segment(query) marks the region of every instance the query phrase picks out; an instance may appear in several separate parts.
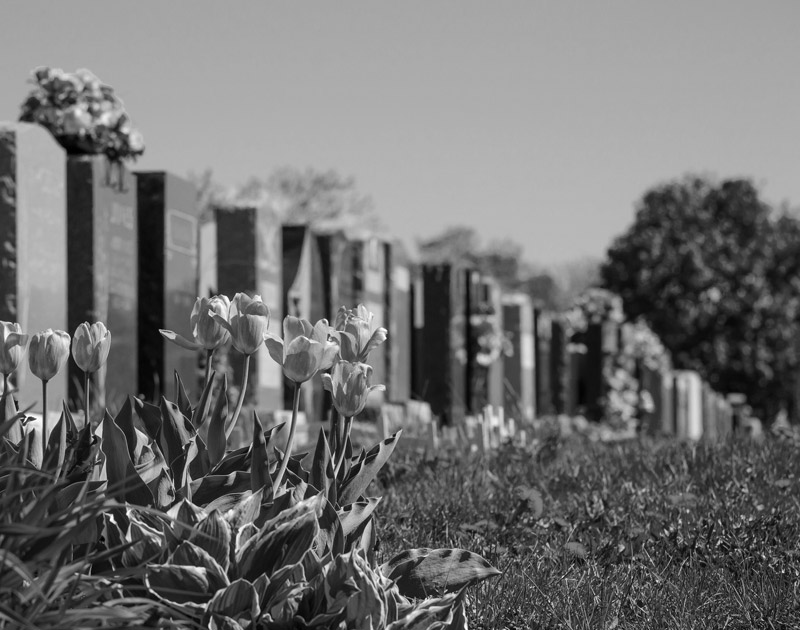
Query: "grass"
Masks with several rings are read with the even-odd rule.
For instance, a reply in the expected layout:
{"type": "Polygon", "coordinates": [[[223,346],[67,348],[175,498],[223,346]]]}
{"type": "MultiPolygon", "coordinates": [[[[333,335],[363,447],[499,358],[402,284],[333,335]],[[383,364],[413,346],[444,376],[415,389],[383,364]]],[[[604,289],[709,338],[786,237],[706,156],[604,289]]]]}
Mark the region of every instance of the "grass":
{"type": "Polygon", "coordinates": [[[383,500],[377,511],[382,559],[408,547],[461,547],[483,555],[504,574],[470,591],[470,628],[677,628],[799,628],[800,620],[800,448],[794,442],[769,439],[761,445],[745,440],[719,445],[643,439],[622,444],[600,444],[575,436],[563,440],[552,432],[538,440],[534,448],[505,447],[490,457],[452,452],[423,455],[397,452],[381,477],[383,500]]]}

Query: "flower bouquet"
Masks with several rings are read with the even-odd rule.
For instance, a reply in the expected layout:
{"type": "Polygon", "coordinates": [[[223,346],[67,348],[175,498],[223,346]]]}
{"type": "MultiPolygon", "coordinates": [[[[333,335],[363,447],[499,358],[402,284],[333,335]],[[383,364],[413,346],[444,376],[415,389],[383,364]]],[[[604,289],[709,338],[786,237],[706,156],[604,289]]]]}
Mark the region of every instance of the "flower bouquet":
{"type": "Polygon", "coordinates": [[[35,86],[21,106],[20,121],[37,123],[47,128],[69,155],[105,155],[111,162],[118,163],[129,159],[134,160],[144,153],[144,143],[141,134],[133,128],[122,102],[114,93],[113,87],[103,84],[90,70],[80,69],[73,73],[41,66],[34,71],[31,81],[35,86]]]}

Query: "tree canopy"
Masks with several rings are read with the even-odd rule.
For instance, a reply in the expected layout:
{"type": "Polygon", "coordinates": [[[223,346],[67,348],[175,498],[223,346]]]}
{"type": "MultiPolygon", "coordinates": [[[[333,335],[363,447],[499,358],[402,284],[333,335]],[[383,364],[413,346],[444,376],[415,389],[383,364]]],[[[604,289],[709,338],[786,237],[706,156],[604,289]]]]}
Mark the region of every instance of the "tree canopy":
{"type": "Polygon", "coordinates": [[[672,354],[675,367],[698,370],[719,392],[744,392],[761,415],[771,418],[784,403],[792,406],[798,360],[796,345],[800,307],[800,223],[786,212],[775,212],[763,201],[749,179],[731,179],[717,184],[703,177],[691,176],[647,190],[639,203],[634,224],[612,244],[600,272],[605,287],[621,295],[628,318],[644,317],[672,354]]]}

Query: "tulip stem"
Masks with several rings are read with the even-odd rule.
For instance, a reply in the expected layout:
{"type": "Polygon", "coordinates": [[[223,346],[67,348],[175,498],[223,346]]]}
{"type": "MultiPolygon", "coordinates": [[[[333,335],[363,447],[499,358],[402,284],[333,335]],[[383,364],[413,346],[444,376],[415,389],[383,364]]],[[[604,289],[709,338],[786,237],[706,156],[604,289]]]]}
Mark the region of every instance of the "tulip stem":
{"type": "Polygon", "coordinates": [[[84,381],[84,398],[85,420],[85,426],[91,426],[90,409],[90,384],[91,380],[90,373],[86,370],[84,381]]]}
{"type": "Polygon", "coordinates": [[[280,467],[276,475],[272,490],[273,497],[282,483],[283,477],[286,471],[291,454],[295,435],[300,399],[300,383],[295,383],[293,398],[293,403],[292,416],[290,424],[290,428],[285,451],[281,463],[280,467]]]}
{"type": "Polygon", "coordinates": [[[249,373],[250,355],[244,355],[244,360],[242,384],[239,395],[236,408],[232,419],[225,432],[226,438],[229,436],[236,424],[244,401],[249,377],[249,373]]]}
{"type": "Polygon", "coordinates": [[[42,416],[42,470],[44,469],[47,441],[47,427],[48,423],[47,412],[47,385],[48,381],[42,379],[42,403],[43,407],[42,416]]]}

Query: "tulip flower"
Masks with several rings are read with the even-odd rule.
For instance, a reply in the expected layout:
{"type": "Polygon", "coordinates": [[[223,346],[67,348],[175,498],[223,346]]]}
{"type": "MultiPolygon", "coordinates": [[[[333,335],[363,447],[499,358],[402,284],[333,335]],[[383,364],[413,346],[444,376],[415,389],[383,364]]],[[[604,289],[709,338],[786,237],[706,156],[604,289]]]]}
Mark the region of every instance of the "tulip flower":
{"type": "Polygon", "coordinates": [[[21,362],[25,352],[29,339],[28,335],[22,334],[20,324],[0,321],[0,372],[6,377],[15,371],[21,362]]]}
{"type": "Polygon", "coordinates": [[[230,338],[229,329],[215,320],[214,314],[218,315],[227,321],[230,307],[230,301],[228,297],[223,295],[216,295],[210,298],[198,297],[195,302],[190,318],[190,324],[194,341],[189,340],[172,331],[163,329],[159,331],[164,338],[183,348],[191,350],[206,350],[207,355],[206,372],[206,382],[210,379],[211,359],[214,351],[225,344],[230,338]]]}
{"type": "Polygon", "coordinates": [[[44,457],[47,444],[47,384],[64,366],[69,356],[70,350],[70,335],[64,331],[48,329],[31,336],[29,350],[29,365],[31,372],[41,380],[43,385],[43,397],[42,452],[44,457]]]}
{"type": "Polygon", "coordinates": [[[8,394],[9,384],[9,375],[17,369],[23,358],[29,340],[28,335],[22,334],[20,324],[0,321],[0,372],[3,376],[3,389],[0,398],[0,421],[5,420],[6,399],[8,394]]]}
{"type": "Polygon", "coordinates": [[[273,483],[273,494],[277,491],[283,479],[291,452],[296,428],[300,397],[300,388],[303,383],[313,377],[318,371],[328,369],[333,365],[338,349],[338,344],[330,339],[331,329],[326,319],[321,319],[313,327],[310,321],[287,315],[283,323],[284,336],[282,340],[271,333],[266,333],[265,343],[273,360],[283,367],[284,375],[295,383],[291,423],[285,452],[280,467],[273,483]]]}
{"type": "Polygon", "coordinates": [[[344,420],[343,435],[339,435],[339,424],[333,418],[331,434],[334,445],[334,474],[338,473],[343,460],[347,441],[349,437],[353,418],[364,410],[370,392],[374,390],[385,391],[385,386],[381,384],[369,386],[373,368],[368,364],[339,360],[333,367],[331,374],[322,374],[324,388],[332,394],[334,407],[344,420]]]}
{"type": "Polygon", "coordinates": [[[232,341],[233,347],[244,355],[244,364],[242,382],[236,407],[232,420],[228,426],[231,432],[237,421],[244,401],[249,375],[250,358],[264,342],[270,318],[270,310],[258,294],[251,298],[246,293],[237,293],[230,305],[226,319],[216,312],[209,312],[213,319],[229,333],[232,341]]]}
{"type": "Polygon", "coordinates": [[[364,363],[367,359],[370,351],[385,341],[388,334],[386,328],[380,327],[373,330],[372,320],[374,316],[363,304],[359,304],[357,309],[347,309],[343,306],[339,309],[335,321],[335,327],[340,346],[340,359],[347,361],[364,363]]]}
{"type": "Polygon", "coordinates": [[[84,322],[75,330],[72,342],[72,354],[76,364],[83,371],[89,373],[96,372],[106,363],[111,343],[111,333],[101,321],[91,324],[84,322]]]}
{"type": "Polygon", "coordinates": [[[333,367],[332,374],[322,374],[324,388],[332,394],[334,407],[345,418],[356,416],[364,410],[369,393],[374,390],[385,391],[385,385],[369,385],[373,369],[370,365],[340,360],[333,367]]]}
{"type": "Polygon", "coordinates": [[[89,402],[91,378],[91,374],[98,371],[106,363],[111,343],[111,333],[101,321],[90,325],[88,322],[83,322],[75,331],[72,343],[72,352],[73,358],[78,367],[84,372],[84,405],[86,424],[90,424],[90,409],[89,402]]]}
{"type": "Polygon", "coordinates": [[[326,319],[321,319],[314,326],[307,320],[287,315],[283,322],[284,336],[282,340],[275,335],[267,332],[265,342],[271,356],[283,369],[285,376],[298,385],[310,379],[319,371],[328,369],[334,364],[339,345],[329,338],[331,330],[326,319]]]}
{"type": "Polygon", "coordinates": [[[262,301],[260,295],[255,295],[252,299],[246,293],[237,293],[230,305],[227,320],[217,313],[213,314],[214,320],[226,329],[230,334],[234,348],[245,355],[253,355],[264,341],[268,327],[270,315],[269,308],[262,301]]]}

